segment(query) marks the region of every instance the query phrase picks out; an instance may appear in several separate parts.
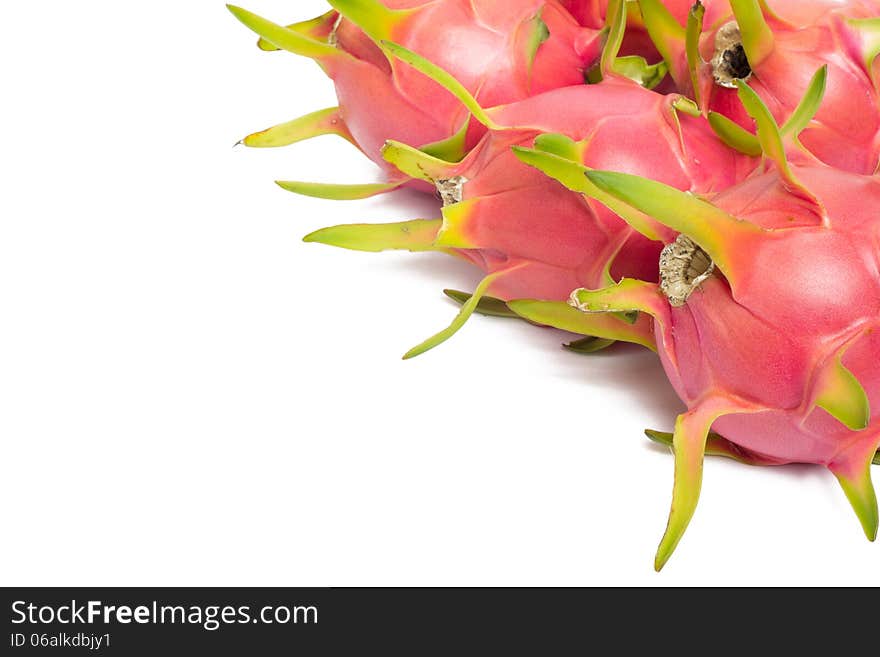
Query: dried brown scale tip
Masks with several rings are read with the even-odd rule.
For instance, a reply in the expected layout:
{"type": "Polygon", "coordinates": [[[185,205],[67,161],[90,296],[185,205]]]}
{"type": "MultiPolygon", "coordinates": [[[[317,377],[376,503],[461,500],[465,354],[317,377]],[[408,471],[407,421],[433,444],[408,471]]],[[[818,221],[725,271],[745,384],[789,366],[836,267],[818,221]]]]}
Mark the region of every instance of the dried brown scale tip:
{"type": "Polygon", "coordinates": [[[438,193],[443,203],[444,207],[461,202],[463,197],[463,193],[462,189],[467,180],[464,176],[455,176],[448,179],[443,179],[436,181],[436,185],[438,193]]]}
{"type": "Polygon", "coordinates": [[[720,28],[716,34],[715,45],[715,52],[711,62],[714,79],[721,86],[729,88],[736,88],[736,80],[748,80],[752,74],[752,70],[746,55],[739,26],[735,21],[731,21],[720,28]]]}
{"type": "Polygon", "coordinates": [[[692,240],[681,233],[676,240],[664,248],[660,256],[660,289],[668,297],[670,305],[676,307],[684,305],[691,294],[699,285],[713,274],[715,266],[708,254],[704,251],[692,240]]]}

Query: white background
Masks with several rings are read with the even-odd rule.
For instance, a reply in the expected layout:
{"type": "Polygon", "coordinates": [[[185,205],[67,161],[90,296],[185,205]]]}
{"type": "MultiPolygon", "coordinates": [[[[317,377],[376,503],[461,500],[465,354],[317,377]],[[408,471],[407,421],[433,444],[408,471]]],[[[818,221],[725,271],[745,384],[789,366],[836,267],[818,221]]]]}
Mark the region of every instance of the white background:
{"type": "MultiPolygon", "coordinates": [[[[653,554],[666,522],[672,479],[672,455],[643,438],[643,427],[669,430],[680,407],[653,355],[630,347],[584,358],[560,350],[565,334],[509,320],[476,317],[447,344],[405,363],[401,353],[448,323],[457,310],[442,288],[472,289],[478,272],[441,255],[352,253],[299,241],[310,230],[334,223],[409,219],[432,212],[433,203],[409,192],[361,202],[336,203],[296,197],[274,186],[274,178],[361,182],[379,180],[376,168],[348,145],[332,136],[274,151],[231,147],[247,133],[335,103],[331,84],[314,64],[288,54],[258,52],[254,37],[217,2],[8,2],[0,28],[3,77],[0,220],[0,583],[7,585],[561,585],[880,584],[880,545],[870,545],[832,476],[818,467],[752,468],[717,459],[708,460],[700,509],[675,555],[661,575],[652,571],[653,554]]],[[[325,11],[323,1],[247,0],[248,8],[285,23],[325,11]]]]}

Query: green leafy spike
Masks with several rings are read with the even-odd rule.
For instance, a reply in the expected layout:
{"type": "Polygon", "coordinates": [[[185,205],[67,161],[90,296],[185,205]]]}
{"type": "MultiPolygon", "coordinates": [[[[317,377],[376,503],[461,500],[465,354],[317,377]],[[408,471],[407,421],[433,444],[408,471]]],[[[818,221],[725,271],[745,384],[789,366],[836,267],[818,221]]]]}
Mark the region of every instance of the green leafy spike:
{"type": "Polygon", "coordinates": [[[644,434],[652,441],[670,448],[673,448],[673,434],[668,432],[661,432],[656,430],[646,429],[644,434]]]}
{"type": "Polygon", "coordinates": [[[720,113],[709,111],[708,116],[709,124],[718,137],[727,145],[741,153],[754,157],[760,156],[763,151],[757,136],[744,129],[736,123],[720,113]]]}
{"type": "Polygon", "coordinates": [[[382,40],[381,45],[387,52],[416,69],[442,86],[455,96],[471,113],[479,122],[491,129],[502,129],[489,116],[469,91],[451,75],[439,67],[412,51],[398,44],[382,40]]]}
{"type": "Polygon", "coordinates": [[[870,477],[871,459],[860,458],[861,463],[833,463],[828,467],[836,477],[856,514],[867,538],[871,541],[876,540],[878,529],[878,509],[876,493],[870,477]]]}
{"type": "Polygon", "coordinates": [[[740,255],[753,239],[764,234],[759,227],[738,219],[709,203],[694,196],[658,182],[627,174],[590,170],[585,174],[597,187],[628,205],[640,210],[675,231],[686,234],[705,250],[734,286],[742,265],[740,255]]]}
{"type": "Polygon", "coordinates": [[[603,77],[613,72],[615,63],[622,44],[627,20],[625,0],[611,0],[607,7],[608,32],[605,45],[601,54],[600,63],[600,71],[603,77]]]}
{"type": "Polygon", "coordinates": [[[739,98],[748,113],[755,121],[757,129],[757,136],[763,153],[775,163],[780,173],[790,186],[795,188],[821,208],[821,214],[825,214],[818,199],[805,188],[796,177],[787,160],[782,134],[776,121],[767,106],[754,90],[742,80],[736,80],[739,98]]]}
{"type": "Polygon", "coordinates": [[[674,109],[695,117],[700,117],[702,113],[698,105],[692,100],[683,96],[679,96],[672,103],[674,109]]]}
{"type": "Polygon", "coordinates": [[[449,326],[408,351],[403,357],[406,360],[420,355],[444,342],[461,329],[473,313],[488,289],[496,280],[511,270],[504,270],[490,274],[484,278],[476,288],[472,296],[463,304],[459,313],[449,326]]]}
{"type": "Polygon", "coordinates": [[[640,56],[631,55],[616,58],[612,65],[613,72],[636,82],[647,89],[653,89],[662,82],[668,72],[668,68],[665,62],[661,61],[655,64],[648,64],[646,60],[640,56]]]}
{"type": "Polygon", "coordinates": [[[382,224],[352,224],[335,226],[321,229],[305,236],[302,241],[320,243],[352,250],[374,252],[389,250],[429,251],[438,250],[433,244],[442,223],[441,219],[431,220],[417,219],[403,222],[382,224]]]}
{"type": "MultiPolygon", "coordinates": [[[[710,432],[706,443],[705,454],[712,456],[719,456],[731,459],[750,466],[764,466],[781,465],[782,461],[763,456],[732,443],[718,434],[710,432]]],[[[673,448],[673,434],[648,429],[644,431],[648,438],[657,443],[673,448]]]]}
{"type": "Polygon", "coordinates": [[[558,133],[544,133],[535,138],[534,144],[535,149],[541,151],[552,154],[570,161],[576,162],[580,160],[582,153],[582,145],[572,139],[566,135],[558,133]]]}
{"type": "Polygon", "coordinates": [[[461,128],[453,135],[447,139],[424,145],[418,149],[426,154],[442,161],[453,163],[461,161],[467,153],[466,146],[466,139],[470,123],[470,117],[469,116],[461,128]]]}
{"type": "Polygon", "coordinates": [[[826,87],[827,77],[827,64],[819,69],[813,77],[804,96],[794,111],[781,129],[781,135],[786,136],[791,135],[795,137],[806,128],[817,112],[823,99],[826,87]]]}
{"type": "Polygon", "coordinates": [[[694,513],[699,499],[702,481],[703,463],[708,435],[711,425],[720,417],[727,414],[754,410],[729,404],[724,400],[707,398],[694,408],[678,416],[672,441],[672,446],[675,459],[675,472],[672,501],[667,527],[659,546],[655,559],[655,570],[659,571],[665,564],[678,544],[694,513]]]}
{"type": "Polygon", "coordinates": [[[244,138],[241,143],[249,147],[262,148],[286,146],[301,141],[324,135],[330,134],[339,136],[354,144],[355,143],[342,118],[338,107],[333,107],[315,112],[252,134],[244,138]]]}
{"type": "Polygon", "coordinates": [[[621,320],[617,314],[608,313],[586,314],[561,301],[514,300],[507,303],[510,309],[521,317],[533,323],[599,339],[628,342],[638,344],[654,351],[656,348],[650,322],[643,322],[632,324],[621,320]]]}
{"type": "Polygon", "coordinates": [[[616,343],[615,340],[593,337],[587,337],[582,339],[568,343],[563,345],[564,348],[570,351],[581,354],[593,354],[606,349],[616,343]]]}
{"type": "MultiPolygon", "coordinates": [[[[489,316],[509,318],[521,318],[517,314],[510,310],[507,305],[503,300],[492,297],[484,296],[479,301],[474,310],[477,314],[489,316]]],[[[473,295],[465,292],[449,289],[445,289],[443,293],[461,305],[463,305],[469,301],[473,295]]]]}
{"type": "Polygon", "coordinates": [[[701,94],[701,86],[699,80],[699,69],[703,61],[699,51],[699,40],[703,30],[705,8],[699,0],[697,0],[689,12],[686,30],[686,57],[695,101],[699,107],[702,107],[701,94]]]}
{"type": "Polygon", "coordinates": [[[579,162],[567,158],[567,156],[577,154],[571,149],[575,142],[567,142],[565,136],[550,135],[545,138],[541,135],[536,142],[545,151],[514,146],[513,151],[520,160],[529,165],[539,169],[550,177],[560,182],[571,190],[586,194],[592,197],[592,192],[599,193],[584,174],[589,170],[579,162]],[[566,157],[561,157],[556,153],[564,153],[566,157]]]}
{"type": "Polygon", "coordinates": [[[569,304],[584,313],[625,313],[633,311],[643,312],[656,318],[662,317],[665,310],[664,302],[659,292],[657,284],[629,278],[623,278],[618,282],[605,288],[594,290],[582,288],[576,290],[572,293],[569,304]]]}
{"type": "Polygon", "coordinates": [[[851,430],[858,431],[865,429],[870,421],[870,405],[866,392],[856,377],[842,363],[838,356],[822,373],[816,383],[816,405],[822,408],[851,430]]]}
{"type": "Polygon", "coordinates": [[[341,14],[356,24],[369,36],[376,41],[388,39],[393,39],[396,28],[419,11],[418,7],[411,9],[390,9],[384,4],[376,0],[328,0],[329,4],[341,14]]]}
{"type": "MultiPolygon", "coordinates": [[[[593,183],[586,175],[588,169],[578,162],[544,151],[515,146],[511,149],[521,161],[540,170],[550,177],[558,181],[570,189],[586,195],[599,201],[621,217],[635,229],[650,239],[659,240],[663,237],[654,222],[643,214],[634,210],[634,206],[629,205],[613,195],[605,192],[593,183]]],[[[542,144],[551,148],[563,147],[563,140],[542,144]]]]}
{"type": "Polygon", "coordinates": [[[775,40],[772,32],[764,16],[760,0],[730,0],[742,38],[742,42],[750,67],[753,69],[759,65],[773,49],[775,40]]]}
{"type": "Polygon", "coordinates": [[[327,43],[323,43],[304,36],[300,33],[277,24],[239,7],[232,5],[226,5],[230,12],[247,27],[264,39],[278,48],[298,55],[320,60],[330,57],[338,57],[344,55],[342,51],[327,43]]]}
{"type": "MultiPolygon", "coordinates": [[[[805,186],[799,181],[787,160],[782,134],[777,123],[763,100],[743,80],[737,80],[738,95],[747,112],[755,121],[757,128],[757,136],[762,148],[763,154],[774,161],[781,175],[791,190],[796,192],[813,204],[823,223],[827,222],[827,212],[822,202],[805,186]]],[[[817,79],[817,85],[821,80],[821,74],[817,79]]]]}
{"type": "Polygon", "coordinates": [[[702,480],[703,458],[708,431],[714,418],[707,418],[701,413],[692,411],[678,417],[673,438],[673,449],[675,456],[675,471],[672,504],[666,530],[657,551],[654,565],[656,572],[661,570],[677,546],[695,511],[699,498],[702,480]]]}
{"type": "Polygon", "coordinates": [[[394,190],[400,187],[405,181],[387,183],[359,184],[333,184],[297,181],[279,181],[275,183],[283,189],[301,195],[317,198],[332,200],[357,200],[364,199],[394,190]]]}
{"type": "Polygon", "coordinates": [[[550,32],[548,27],[541,17],[541,8],[530,22],[528,29],[530,30],[529,36],[526,40],[526,58],[528,74],[530,79],[533,65],[539,49],[542,44],[550,38],[550,32]]]}
{"type": "MultiPolygon", "coordinates": [[[[308,38],[317,40],[318,32],[332,30],[332,26],[336,19],[337,15],[335,11],[331,11],[312,19],[284,26],[288,29],[299,33],[308,38]]],[[[268,41],[261,37],[258,41],[257,46],[264,51],[274,51],[281,50],[268,41]]]]}
{"type": "Polygon", "coordinates": [[[668,560],[678,544],[694,513],[699,499],[702,481],[703,464],[709,431],[713,423],[722,416],[733,414],[760,412],[765,409],[727,399],[707,396],[692,409],[678,416],[672,440],[675,473],[672,500],[667,528],[661,541],[655,559],[655,569],[659,571],[668,560]]]}
{"type": "Polygon", "coordinates": [[[686,31],[663,4],[660,0],[638,0],[645,26],[651,39],[667,66],[670,73],[678,85],[682,85],[684,81],[680,76],[679,62],[686,49],[686,31]]]}
{"type": "Polygon", "coordinates": [[[878,528],[878,518],[876,493],[869,476],[866,483],[856,482],[851,483],[843,480],[840,481],[842,487],[861,524],[867,538],[871,541],[876,540],[878,528]]]}
{"type": "Polygon", "coordinates": [[[872,460],[872,463],[876,465],[880,465],[880,450],[878,450],[875,454],[872,460]]]}
{"type": "Polygon", "coordinates": [[[382,152],[383,158],[410,177],[431,182],[451,177],[456,163],[444,161],[406,144],[392,140],[388,140],[383,147],[382,152]]]}
{"type": "Polygon", "coordinates": [[[598,66],[595,66],[587,71],[586,76],[588,84],[595,84],[612,74],[628,78],[649,89],[656,87],[665,77],[668,71],[668,67],[665,61],[650,65],[644,57],[633,55],[620,57],[619,53],[625,35],[628,8],[626,0],[613,0],[608,6],[606,13],[606,39],[598,66]]]}

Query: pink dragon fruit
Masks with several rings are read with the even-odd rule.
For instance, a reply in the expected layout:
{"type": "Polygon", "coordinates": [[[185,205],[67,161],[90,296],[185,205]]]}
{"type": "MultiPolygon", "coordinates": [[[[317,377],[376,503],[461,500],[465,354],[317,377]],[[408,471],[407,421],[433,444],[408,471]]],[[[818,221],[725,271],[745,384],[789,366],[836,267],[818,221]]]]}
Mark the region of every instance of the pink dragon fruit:
{"type": "MultiPolygon", "coordinates": [[[[801,134],[801,141],[811,156],[832,166],[858,173],[873,174],[880,163],[880,99],[878,95],[876,55],[880,49],[880,4],[875,0],[774,0],[771,10],[762,0],[709,0],[705,6],[696,2],[683,28],[680,10],[674,13],[658,0],[640,0],[646,26],[666,61],[679,92],[695,98],[721,135],[732,145],[746,152],[758,152],[758,140],[748,131],[752,123],[736,96],[736,80],[747,80],[780,123],[799,118],[793,113],[813,71],[827,65],[827,91],[824,104],[801,134]]],[[[804,157],[799,149],[792,156],[804,157]]]]}
{"type": "MultiPolygon", "coordinates": [[[[665,182],[679,189],[708,193],[728,187],[755,167],[758,162],[724,146],[703,120],[675,110],[682,97],[660,95],[610,73],[621,31],[613,32],[605,55],[606,79],[599,84],[558,89],[515,103],[484,111],[462,86],[424,59],[392,43],[385,48],[453,90],[489,132],[460,163],[445,162],[399,142],[388,141],[383,154],[404,173],[435,184],[444,202],[441,219],[412,221],[399,224],[335,226],[306,236],[305,240],[370,251],[394,248],[449,251],[477,264],[488,274],[450,327],[407,353],[410,358],[438,344],[463,324],[485,294],[491,297],[495,309],[498,301],[527,297],[540,300],[518,313],[535,322],[564,323],[569,330],[610,341],[623,334],[637,342],[649,327],[644,322],[630,323],[614,318],[589,317],[575,312],[563,302],[576,286],[601,286],[625,276],[655,277],[660,245],[635,231],[602,203],[586,199],[518,161],[511,147],[531,144],[537,137],[548,148],[560,150],[591,166],[613,167],[645,175],[660,172],[665,182]]],[[[602,202],[622,213],[627,211],[607,196],[602,202]]],[[[287,188],[296,191],[304,183],[287,182],[287,188]]],[[[661,233],[648,235],[655,240],[669,232],[659,226],[661,233]]]]}
{"type": "MultiPolygon", "coordinates": [[[[334,81],[340,106],[324,110],[251,135],[242,141],[249,146],[279,146],[322,134],[336,134],[349,140],[374,161],[391,171],[380,152],[387,139],[399,140],[451,159],[459,159],[479,140],[484,128],[475,122],[467,123],[467,112],[450,93],[414,69],[389,59],[378,45],[383,39],[399,42],[446,68],[487,107],[513,102],[550,89],[585,83],[585,73],[598,60],[604,33],[598,28],[581,27],[556,0],[509,0],[501,4],[492,0],[329,0],[335,10],[311,21],[283,27],[238,7],[228,6],[233,15],[260,36],[263,49],[282,49],[314,59],[334,81]]],[[[392,177],[388,185],[347,186],[344,198],[359,198],[397,187],[401,182],[392,177]]]]}
{"type": "Polygon", "coordinates": [[[775,169],[713,196],[711,203],[663,184],[623,173],[588,170],[573,161],[564,166],[551,154],[531,151],[532,162],[551,173],[567,167],[566,179],[589,195],[595,188],[648,215],[679,235],[667,240],[660,258],[660,283],[627,279],[601,290],[575,290],[571,303],[586,313],[637,311],[654,317],[656,342],[665,370],[689,410],[677,419],[671,443],[675,454],[675,479],[669,523],[654,564],[659,571],[671,554],[695,511],[701,483],[703,454],[707,448],[752,464],[814,463],[824,465],[836,475],[871,541],[877,536],[877,505],[869,469],[880,442],[880,419],[871,419],[870,408],[880,408],[880,224],[875,213],[880,204],[880,180],[823,166],[791,166],[784,156],[783,136],[766,106],[751,88],[739,82],[739,93],[746,110],[755,118],[763,151],[775,161],[775,169]],[[723,437],[708,434],[713,425],[723,437]]]}

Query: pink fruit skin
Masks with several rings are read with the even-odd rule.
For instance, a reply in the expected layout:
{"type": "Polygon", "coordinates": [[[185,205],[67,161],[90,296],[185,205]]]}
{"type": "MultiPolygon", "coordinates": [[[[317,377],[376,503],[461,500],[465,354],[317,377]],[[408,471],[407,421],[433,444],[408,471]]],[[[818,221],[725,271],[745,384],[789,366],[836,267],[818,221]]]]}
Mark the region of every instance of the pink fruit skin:
{"type": "Polygon", "coordinates": [[[600,84],[555,90],[489,112],[495,122],[520,129],[490,131],[461,164],[448,171],[448,176],[461,175],[469,181],[462,186],[462,204],[446,208],[446,222],[439,241],[461,249],[460,253],[489,273],[505,272],[487,289],[490,295],[506,300],[522,298],[564,301],[576,287],[603,287],[608,281],[603,272],[608,265],[615,281],[624,276],[656,280],[660,244],[643,237],[602,204],[572,192],[559,183],[519,161],[510,148],[516,145],[530,147],[541,132],[562,133],[576,141],[587,141],[580,160],[587,166],[655,177],[672,186],[702,194],[724,189],[750,173],[758,163],[724,146],[702,120],[679,114],[680,130],[671,104],[675,98],[651,92],[628,80],[609,78],[600,84]]]}
{"type": "Polygon", "coordinates": [[[678,394],[692,410],[709,396],[737,398],[764,411],[755,413],[727,415],[715,421],[713,428],[733,443],[780,463],[814,463],[843,469],[875,451],[880,441],[880,414],[863,431],[852,431],[815,404],[813,385],[820,370],[844,349],[842,362],[865,388],[872,409],[880,409],[880,224],[875,213],[880,204],[880,181],[823,167],[797,167],[797,177],[826,207],[831,228],[825,226],[785,189],[775,172],[753,178],[713,198],[713,203],[734,216],[767,229],[787,229],[784,236],[768,236],[732,242],[738,263],[735,291],[717,274],[705,281],[680,308],[669,307],[669,315],[655,326],[663,365],[678,394]]]}
{"type": "MultiPolygon", "coordinates": [[[[753,66],[753,74],[748,82],[768,106],[777,121],[781,124],[787,120],[802,99],[812,77],[823,66],[828,65],[827,85],[824,100],[811,124],[801,134],[801,142],[821,162],[855,173],[873,174],[880,163],[880,97],[865,66],[859,37],[845,20],[880,16],[880,4],[874,0],[774,0],[768,4],[777,17],[768,16],[767,20],[775,38],[774,47],[767,57],[753,66]]],[[[754,131],[754,125],[737,97],[736,90],[716,85],[708,64],[699,71],[704,107],[728,117],[747,130],[754,131]]],[[[708,62],[713,58],[717,30],[734,17],[726,0],[710,0],[706,5],[705,31],[700,46],[702,56],[708,62]]],[[[682,52],[679,58],[677,79],[681,93],[693,95],[682,52]]],[[[673,10],[677,18],[684,24],[687,16],[673,10]]]]}
{"type": "MultiPolygon", "coordinates": [[[[421,11],[393,27],[390,39],[414,51],[451,73],[486,107],[513,102],[550,89],[572,85],[583,85],[585,71],[597,61],[603,43],[598,30],[580,26],[556,0],[510,0],[501,4],[490,0],[435,0],[431,2],[399,1],[382,3],[391,8],[421,7],[421,11]],[[551,34],[539,47],[531,64],[528,52],[538,12],[551,34]]],[[[419,147],[451,137],[462,127],[469,114],[444,88],[398,60],[390,63],[374,42],[350,21],[342,20],[334,32],[341,51],[351,56],[334,57],[322,63],[335,84],[345,124],[364,153],[385,169],[388,165],[381,156],[381,147],[388,138],[419,147]]],[[[478,123],[470,122],[465,148],[473,146],[485,131],[478,123]]]]}

